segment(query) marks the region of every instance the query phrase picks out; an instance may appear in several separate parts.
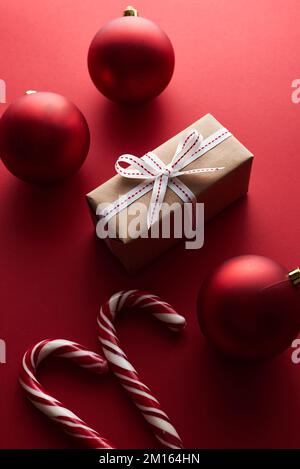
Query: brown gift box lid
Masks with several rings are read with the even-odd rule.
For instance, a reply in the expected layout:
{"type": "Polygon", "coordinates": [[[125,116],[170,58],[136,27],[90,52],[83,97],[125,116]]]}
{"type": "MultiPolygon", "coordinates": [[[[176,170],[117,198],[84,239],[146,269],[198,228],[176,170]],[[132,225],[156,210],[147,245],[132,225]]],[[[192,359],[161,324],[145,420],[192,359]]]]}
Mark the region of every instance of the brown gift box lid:
{"type": "MultiPolygon", "coordinates": [[[[184,168],[184,170],[209,167],[225,167],[222,170],[210,173],[201,173],[179,176],[183,183],[187,185],[195,195],[198,201],[205,203],[205,220],[209,219],[235,200],[247,192],[253,156],[233,135],[225,140],[184,168]]],[[[111,203],[138,185],[142,181],[137,179],[129,179],[116,175],[86,195],[87,200],[95,219],[97,206],[101,203],[111,203]]],[[[178,145],[188,130],[195,129],[206,138],[223,127],[211,114],[207,114],[191,125],[152,151],[166,164],[170,163],[178,145]]],[[[118,234],[125,218],[116,214],[117,240],[107,240],[110,247],[127,266],[128,262],[120,257],[120,250],[125,249],[115,244],[131,245],[139,245],[144,247],[141,251],[147,250],[154,241],[158,248],[153,250],[153,255],[144,262],[143,256],[148,257],[145,252],[138,263],[142,265],[153,257],[160,253],[162,244],[167,247],[168,243],[164,240],[160,243],[156,240],[136,238],[132,239],[129,235],[119,240],[118,234]]],[[[183,204],[181,200],[168,186],[164,201],[170,204],[177,202],[183,204]]],[[[151,197],[151,191],[141,197],[138,202],[149,206],[151,197]]],[[[128,215],[126,223],[130,223],[133,216],[128,215]]],[[[169,245],[174,244],[171,239],[169,245]]]]}

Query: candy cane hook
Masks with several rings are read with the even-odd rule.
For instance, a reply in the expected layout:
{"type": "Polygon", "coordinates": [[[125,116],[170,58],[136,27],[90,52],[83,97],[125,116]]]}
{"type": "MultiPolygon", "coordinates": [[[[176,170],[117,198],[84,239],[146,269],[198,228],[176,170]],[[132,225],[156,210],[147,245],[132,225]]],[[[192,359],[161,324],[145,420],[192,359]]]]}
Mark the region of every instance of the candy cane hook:
{"type": "Polygon", "coordinates": [[[46,357],[53,356],[66,358],[77,365],[94,373],[99,374],[106,373],[108,369],[106,360],[95,353],[90,351],[78,344],[67,340],[59,339],[54,340],[45,340],[38,343],[27,351],[24,356],[20,372],[20,383],[28,398],[38,409],[52,420],[61,426],[65,432],[75,438],[79,439],[86,447],[102,449],[112,448],[108,441],[100,436],[96,431],[86,425],[87,424],[69,410],[60,402],[51,396],[43,387],[36,378],[37,369],[39,365],[46,357]]]}
{"type": "Polygon", "coordinates": [[[102,346],[104,354],[109,364],[111,369],[142,414],[150,426],[157,440],[166,448],[182,448],[182,442],[177,432],[173,426],[157,400],[153,395],[148,387],[141,382],[137,372],[128,360],[126,355],[121,348],[116,333],[114,322],[117,313],[124,309],[149,308],[153,315],[170,329],[174,331],[179,331],[183,329],[186,323],[185,318],[177,313],[170,305],[154,295],[136,290],[122,291],[112,296],[109,301],[102,306],[97,320],[98,324],[98,328],[99,340],[102,346]]]}

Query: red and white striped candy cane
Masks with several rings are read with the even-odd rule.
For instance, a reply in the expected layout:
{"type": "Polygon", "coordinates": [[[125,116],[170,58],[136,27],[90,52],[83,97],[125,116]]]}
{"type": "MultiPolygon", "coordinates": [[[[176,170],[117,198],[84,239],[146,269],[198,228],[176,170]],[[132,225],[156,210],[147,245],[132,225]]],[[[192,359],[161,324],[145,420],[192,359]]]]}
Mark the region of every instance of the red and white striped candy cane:
{"type": "Polygon", "coordinates": [[[103,349],[104,354],[109,364],[111,369],[142,414],[150,426],[155,436],[162,445],[167,448],[182,448],[182,442],[177,432],[171,423],[166,413],[162,410],[160,405],[147,386],[141,382],[137,372],[128,360],[127,356],[120,347],[120,343],[117,337],[114,322],[117,313],[126,309],[134,309],[138,308],[147,309],[160,321],[173,331],[179,331],[183,329],[186,323],[185,318],[177,313],[169,304],[163,301],[158,297],[149,293],[136,290],[124,291],[115,294],[101,308],[97,319],[99,339],[103,349]]]}
{"type": "Polygon", "coordinates": [[[53,356],[66,358],[77,365],[94,373],[99,374],[106,373],[108,369],[106,360],[97,354],[90,351],[78,344],[67,340],[59,339],[54,340],[45,340],[38,343],[27,351],[24,356],[20,372],[20,383],[30,401],[43,413],[52,420],[61,426],[66,433],[79,440],[88,448],[113,448],[106,439],[102,438],[99,434],[57,400],[48,393],[39,382],[36,377],[37,369],[39,365],[46,357],[53,356]]]}

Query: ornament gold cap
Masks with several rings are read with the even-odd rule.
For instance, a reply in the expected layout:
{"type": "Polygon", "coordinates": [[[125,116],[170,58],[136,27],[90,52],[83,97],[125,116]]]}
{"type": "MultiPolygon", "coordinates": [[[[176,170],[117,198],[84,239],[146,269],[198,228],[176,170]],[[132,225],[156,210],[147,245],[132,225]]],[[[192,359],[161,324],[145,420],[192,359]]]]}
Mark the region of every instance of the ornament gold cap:
{"type": "Polygon", "coordinates": [[[123,16],[138,16],[138,10],[133,7],[129,5],[129,7],[128,5],[124,11],[123,16]]]}
{"type": "Polygon", "coordinates": [[[298,267],[292,271],[288,273],[289,278],[293,284],[295,286],[300,285],[300,268],[298,267]]]}
{"type": "Polygon", "coordinates": [[[35,90],[28,90],[24,93],[27,95],[34,94],[38,92],[35,90]]]}

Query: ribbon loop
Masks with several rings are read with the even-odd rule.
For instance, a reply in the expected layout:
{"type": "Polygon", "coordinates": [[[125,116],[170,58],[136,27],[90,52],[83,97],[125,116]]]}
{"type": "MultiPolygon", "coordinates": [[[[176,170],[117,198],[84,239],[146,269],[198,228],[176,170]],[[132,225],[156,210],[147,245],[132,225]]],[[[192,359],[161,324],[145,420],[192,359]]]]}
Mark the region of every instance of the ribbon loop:
{"type": "Polygon", "coordinates": [[[115,167],[117,173],[124,177],[130,178],[134,178],[147,179],[156,177],[159,171],[155,171],[154,168],[149,165],[147,161],[130,154],[125,154],[120,156],[116,162],[115,167]],[[131,166],[125,169],[120,163],[126,163],[131,166]]]}
{"type": "Polygon", "coordinates": [[[186,166],[187,166],[187,161],[190,156],[198,151],[201,147],[202,141],[203,141],[203,137],[196,129],[192,129],[187,135],[183,141],[179,142],[174,156],[172,160],[171,164],[174,170],[179,170],[186,166]]]}

